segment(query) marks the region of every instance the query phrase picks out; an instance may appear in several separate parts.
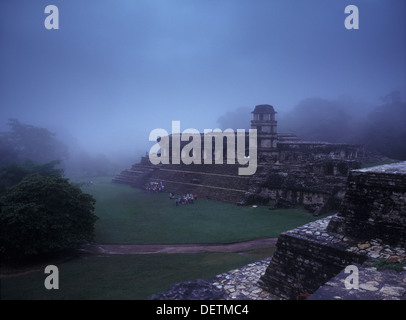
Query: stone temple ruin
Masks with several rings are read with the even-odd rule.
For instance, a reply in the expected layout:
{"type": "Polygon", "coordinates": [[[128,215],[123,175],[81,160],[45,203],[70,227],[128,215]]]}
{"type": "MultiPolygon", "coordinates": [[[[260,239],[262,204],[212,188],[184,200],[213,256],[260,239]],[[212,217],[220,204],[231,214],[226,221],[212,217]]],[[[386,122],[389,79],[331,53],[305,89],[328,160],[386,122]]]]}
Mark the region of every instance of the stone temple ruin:
{"type": "Polygon", "coordinates": [[[167,191],[177,193],[190,192],[197,193],[202,197],[244,205],[255,204],[266,204],[273,199],[273,207],[287,207],[301,203],[316,215],[336,208],[338,213],[285,232],[278,237],[275,254],[267,261],[268,266],[258,282],[259,286],[272,295],[284,299],[296,299],[303,296],[309,299],[406,299],[406,272],[379,272],[366,264],[372,259],[383,259],[396,262],[406,261],[406,162],[402,162],[362,169],[360,164],[371,162],[371,158],[361,145],[338,144],[302,141],[292,134],[278,134],[274,108],[269,105],[259,105],[254,109],[250,127],[258,131],[258,170],[253,176],[238,176],[236,165],[197,165],[173,164],[153,166],[147,157],[143,157],[141,162],[122,172],[112,180],[117,183],[129,184],[135,187],[141,187],[150,181],[163,181],[167,191]],[[345,268],[351,265],[359,269],[359,289],[348,290],[344,285],[346,277],[345,268]]]}
{"type": "Polygon", "coordinates": [[[305,225],[281,234],[278,239],[277,249],[260,281],[262,286],[277,296],[287,299],[294,299],[301,295],[311,295],[309,299],[337,299],[341,298],[354,299],[406,299],[406,272],[396,273],[379,273],[372,269],[365,269],[363,264],[371,259],[383,259],[394,262],[406,261],[406,162],[402,162],[365,169],[353,170],[349,175],[345,197],[337,214],[305,225]],[[349,265],[359,266],[359,290],[349,290],[345,288],[344,281],[346,275],[342,271],[349,265]],[[339,273],[338,279],[331,280],[339,273]],[[377,282],[376,279],[382,279],[382,283],[377,282]],[[388,281],[389,277],[396,279],[388,281]],[[388,298],[387,293],[391,293],[388,298]]]}
{"type": "Polygon", "coordinates": [[[193,192],[204,198],[245,205],[254,204],[266,204],[274,200],[274,206],[284,207],[302,204],[310,211],[319,214],[332,208],[337,208],[344,195],[346,180],[350,170],[360,168],[362,162],[366,161],[366,153],[362,145],[355,145],[308,141],[303,141],[291,134],[283,134],[277,132],[276,112],[271,105],[257,105],[252,113],[251,128],[257,129],[258,153],[258,164],[256,173],[251,176],[244,176],[238,175],[238,164],[178,164],[152,165],[148,156],[142,157],[140,163],[135,164],[129,169],[123,171],[114,178],[112,182],[128,184],[137,187],[142,187],[150,181],[161,181],[165,184],[166,190],[176,193],[193,192]]]}

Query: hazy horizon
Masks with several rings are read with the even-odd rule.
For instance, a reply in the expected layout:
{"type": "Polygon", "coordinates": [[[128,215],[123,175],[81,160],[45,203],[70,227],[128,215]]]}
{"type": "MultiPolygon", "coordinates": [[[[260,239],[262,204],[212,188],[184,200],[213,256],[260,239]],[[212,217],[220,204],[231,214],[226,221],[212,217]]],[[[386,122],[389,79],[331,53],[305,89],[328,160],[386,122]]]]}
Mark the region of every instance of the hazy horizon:
{"type": "Polygon", "coordinates": [[[3,0],[0,5],[0,131],[8,130],[6,124],[9,118],[17,118],[23,123],[46,128],[57,134],[57,138],[69,145],[71,152],[82,149],[92,154],[102,153],[113,159],[131,159],[145,153],[152,144],[148,140],[149,133],[156,127],[171,131],[171,121],[181,120],[181,129],[194,128],[200,130],[232,124],[249,126],[250,112],[257,104],[272,104],[278,113],[277,118],[283,130],[283,119],[298,106],[310,100],[342,103],[354,117],[361,118],[374,108],[384,104],[381,99],[396,90],[404,101],[406,96],[406,2],[401,0],[380,1],[376,0],[332,1],[254,0],[173,0],[61,1],[3,0]],[[346,30],[344,8],[350,4],[359,6],[359,30],[346,30]],[[59,8],[59,30],[46,30],[44,8],[51,3],[59,8]]]}

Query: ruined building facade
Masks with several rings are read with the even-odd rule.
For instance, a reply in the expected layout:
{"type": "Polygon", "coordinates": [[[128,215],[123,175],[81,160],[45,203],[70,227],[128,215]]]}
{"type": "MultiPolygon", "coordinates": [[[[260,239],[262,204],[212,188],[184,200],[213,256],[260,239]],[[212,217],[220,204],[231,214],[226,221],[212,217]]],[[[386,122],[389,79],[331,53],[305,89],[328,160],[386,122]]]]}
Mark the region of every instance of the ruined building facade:
{"type": "MultiPolygon", "coordinates": [[[[319,213],[332,207],[336,207],[343,198],[345,190],[345,183],[350,170],[359,168],[365,157],[363,146],[312,141],[303,141],[291,134],[277,133],[276,113],[272,105],[257,105],[252,112],[251,129],[257,129],[257,157],[258,161],[256,173],[250,176],[239,175],[237,170],[241,167],[238,163],[210,164],[195,164],[173,163],[153,165],[148,156],[143,157],[139,163],[135,164],[129,169],[123,171],[114,178],[112,182],[128,184],[137,187],[142,187],[150,181],[162,181],[167,191],[175,193],[196,193],[201,197],[233,203],[246,205],[251,204],[266,204],[273,201],[275,206],[286,206],[298,204],[303,204],[312,212],[319,213]]],[[[202,152],[202,157],[212,156],[202,152]]],[[[250,145],[246,137],[246,146],[250,145]]]]}

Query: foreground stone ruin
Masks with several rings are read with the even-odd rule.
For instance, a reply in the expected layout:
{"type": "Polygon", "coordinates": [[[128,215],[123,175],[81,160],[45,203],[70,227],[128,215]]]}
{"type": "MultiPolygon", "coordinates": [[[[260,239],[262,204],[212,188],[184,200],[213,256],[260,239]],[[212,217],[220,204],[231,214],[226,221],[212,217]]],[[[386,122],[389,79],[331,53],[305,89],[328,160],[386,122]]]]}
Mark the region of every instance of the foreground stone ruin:
{"type": "MultiPolygon", "coordinates": [[[[332,287],[345,291],[342,273],[345,268],[350,265],[360,266],[369,259],[386,259],[390,261],[405,261],[406,257],[405,243],[406,217],[406,161],[389,165],[377,166],[372,168],[355,170],[350,173],[346,193],[339,212],[335,215],[305,225],[281,234],[277,243],[277,249],[260,281],[263,288],[275,295],[285,299],[295,299],[313,294],[318,289],[341,272],[340,282],[335,281],[335,286],[330,285],[330,292],[332,287]]],[[[406,289],[405,272],[399,276],[401,281],[396,285],[396,289],[384,287],[386,291],[393,290],[397,292],[397,298],[406,299],[406,289]]],[[[366,290],[364,285],[364,289],[358,289],[357,294],[366,290]]],[[[323,298],[319,292],[318,297],[323,298]]]]}
{"type": "Polygon", "coordinates": [[[349,177],[347,191],[339,213],[329,224],[328,230],[337,233],[345,234],[358,239],[380,238],[385,242],[397,245],[406,245],[406,181],[405,177],[406,173],[406,167],[405,162],[390,165],[386,165],[365,169],[355,170],[349,177]]]}

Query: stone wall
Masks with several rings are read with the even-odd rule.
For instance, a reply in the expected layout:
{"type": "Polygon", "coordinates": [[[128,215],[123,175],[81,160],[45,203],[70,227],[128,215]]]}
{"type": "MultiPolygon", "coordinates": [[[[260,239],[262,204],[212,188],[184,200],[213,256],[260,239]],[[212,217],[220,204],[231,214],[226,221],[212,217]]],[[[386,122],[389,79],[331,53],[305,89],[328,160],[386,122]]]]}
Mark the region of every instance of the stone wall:
{"type": "Polygon", "coordinates": [[[271,260],[269,265],[261,279],[261,285],[273,294],[286,299],[294,299],[302,294],[311,294],[348,265],[360,265],[368,259],[393,259],[405,255],[406,183],[406,162],[352,171],[350,176],[344,200],[338,214],[313,222],[281,234],[277,243],[277,250],[271,260]]]}
{"type": "Polygon", "coordinates": [[[327,158],[330,159],[355,160],[364,157],[364,149],[362,145],[355,145],[334,143],[320,142],[297,141],[297,142],[278,142],[279,160],[281,162],[287,162],[291,161],[296,162],[305,160],[308,161],[313,161],[319,159],[323,159],[327,158]]]}
{"type": "Polygon", "coordinates": [[[350,248],[356,246],[356,242],[342,236],[327,233],[326,229],[331,216],[305,225],[281,234],[278,239],[277,245],[277,249],[271,260],[269,265],[260,281],[262,286],[272,294],[285,299],[296,299],[302,294],[310,294],[317,290],[320,286],[326,282],[342,270],[345,266],[353,264],[361,264],[367,259],[366,255],[353,252],[350,248]]]}
{"type": "Polygon", "coordinates": [[[372,237],[380,238],[386,242],[396,244],[406,244],[406,162],[395,163],[397,164],[378,166],[372,168],[356,170],[352,171],[348,179],[348,184],[347,191],[338,214],[331,222],[328,229],[333,232],[337,232],[361,239],[368,239],[372,237]]]}
{"type": "Polygon", "coordinates": [[[243,201],[247,204],[254,204],[255,202],[266,203],[270,200],[277,200],[281,198],[292,203],[291,205],[302,204],[310,211],[316,214],[321,214],[330,210],[334,209],[338,210],[339,205],[343,199],[345,192],[347,177],[351,169],[359,168],[361,164],[357,161],[349,160],[325,159],[319,159],[312,162],[294,163],[270,163],[260,164],[255,175],[250,181],[249,191],[243,201]]]}

